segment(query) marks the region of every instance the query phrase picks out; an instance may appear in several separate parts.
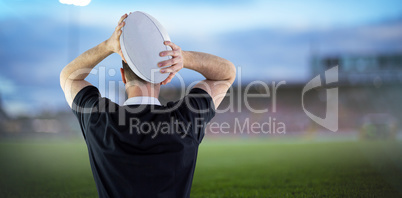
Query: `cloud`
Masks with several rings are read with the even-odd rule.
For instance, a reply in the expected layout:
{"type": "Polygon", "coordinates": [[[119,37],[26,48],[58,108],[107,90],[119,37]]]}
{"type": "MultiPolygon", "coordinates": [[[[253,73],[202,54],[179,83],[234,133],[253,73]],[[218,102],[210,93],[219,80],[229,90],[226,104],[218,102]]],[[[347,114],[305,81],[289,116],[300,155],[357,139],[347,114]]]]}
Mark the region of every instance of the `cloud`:
{"type": "Polygon", "coordinates": [[[356,1],[341,0],[334,2],[310,0],[304,1],[268,1],[264,0],[244,1],[236,1],[233,3],[229,1],[177,1],[152,1],[152,3],[147,1],[128,1],[117,3],[112,1],[95,4],[81,9],[81,14],[79,22],[86,25],[106,26],[108,29],[110,24],[115,25],[118,20],[123,13],[138,10],[144,11],[156,17],[167,29],[171,33],[183,35],[190,34],[199,37],[208,37],[215,34],[230,32],[248,29],[267,28],[290,28],[296,30],[303,31],[319,27],[332,27],[346,25],[356,25],[386,18],[391,18],[396,16],[402,12],[402,7],[398,6],[400,2],[391,0],[387,1],[375,2],[371,1],[363,3],[356,1]]]}
{"type": "Polygon", "coordinates": [[[59,0],[60,3],[69,5],[82,6],[86,6],[92,1],[90,0],[59,0]]]}

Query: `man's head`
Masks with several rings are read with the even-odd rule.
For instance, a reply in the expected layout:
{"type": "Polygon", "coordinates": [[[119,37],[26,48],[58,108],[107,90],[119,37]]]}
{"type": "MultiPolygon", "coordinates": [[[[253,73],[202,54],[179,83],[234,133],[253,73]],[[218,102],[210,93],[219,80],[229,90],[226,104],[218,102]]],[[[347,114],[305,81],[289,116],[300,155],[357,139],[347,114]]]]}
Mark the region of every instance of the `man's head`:
{"type": "Polygon", "coordinates": [[[122,79],[123,81],[126,85],[126,90],[129,97],[138,96],[143,96],[143,95],[147,96],[158,97],[160,88],[160,84],[153,84],[144,80],[134,73],[131,69],[128,64],[123,61],[122,62],[123,68],[119,69],[121,70],[122,79]]]}
{"type": "Polygon", "coordinates": [[[123,68],[121,68],[122,79],[125,84],[128,82],[136,84],[138,83],[142,84],[146,85],[145,84],[149,83],[141,78],[132,71],[128,64],[123,61],[122,62],[123,68]]]}

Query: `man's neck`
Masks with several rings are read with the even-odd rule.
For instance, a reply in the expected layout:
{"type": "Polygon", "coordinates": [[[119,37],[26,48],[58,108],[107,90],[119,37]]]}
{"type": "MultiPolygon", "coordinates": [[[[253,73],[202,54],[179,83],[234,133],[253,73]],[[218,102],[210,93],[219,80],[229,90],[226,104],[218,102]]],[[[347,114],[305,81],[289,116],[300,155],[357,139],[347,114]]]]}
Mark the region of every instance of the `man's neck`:
{"type": "Polygon", "coordinates": [[[145,97],[143,96],[158,98],[159,94],[160,86],[158,85],[146,84],[148,85],[136,86],[132,86],[126,87],[126,91],[128,96],[128,98],[137,97],[145,97]]]}

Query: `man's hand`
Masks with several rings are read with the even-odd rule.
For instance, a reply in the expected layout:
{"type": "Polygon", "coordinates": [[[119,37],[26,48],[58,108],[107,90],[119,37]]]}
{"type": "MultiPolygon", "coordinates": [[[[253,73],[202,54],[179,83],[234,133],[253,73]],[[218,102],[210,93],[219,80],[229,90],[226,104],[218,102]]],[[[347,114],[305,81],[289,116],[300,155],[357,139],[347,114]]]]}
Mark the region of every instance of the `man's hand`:
{"type": "Polygon", "coordinates": [[[125,63],[126,61],[122,53],[121,47],[120,44],[120,37],[122,33],[121,27],[122,28],[125,24],[125,22],[123,20],[127,18],[128,14],[124,14],[120,19],[116,28],[111,37],[107,40],[106,39],[106,44],[109,50],[110,50],[115,53],[117,53],[122,57],[122,61],[123,59],[125,63]]]}
{"type": "Polygon", "coordinates": [[[122,58],[125,61],[124,57],[122,53],[119,40],[122,33],[121,28],[126,24],[122,21],[129,15],[124,14],[120,19],[116,28],[114,32],[110,38],[96,46],[88,50],[79,56],[67,65],[63,69],[60,74],[60,84],[65,94],[68,103],[72,108],[72,103],[77,93],[85,87],[91,85],[90,83],[85,80],[85,79],[89,74],[92,69],[100,62],[113,53],[118,53],[122,58]]]}
{"type": "Polygon", "coordinates": [[[183,53],[180,47],[174,44],[174,43],[170,41],[166,41],[165,40],[164,45],[171,46],[172,50],[160,52],[160,54],[159,54],[161,57],[172,56],[172,59],[160,62],[158,65],[160,67],[171,66],[169,67],[163,68],[159,71],[162,73],[170,73],[170,74],[162,83],[161,81],[161,85],[165,85],[171,81],[177,72],[181,70],[184,66],[184,60],[183,53]]]}

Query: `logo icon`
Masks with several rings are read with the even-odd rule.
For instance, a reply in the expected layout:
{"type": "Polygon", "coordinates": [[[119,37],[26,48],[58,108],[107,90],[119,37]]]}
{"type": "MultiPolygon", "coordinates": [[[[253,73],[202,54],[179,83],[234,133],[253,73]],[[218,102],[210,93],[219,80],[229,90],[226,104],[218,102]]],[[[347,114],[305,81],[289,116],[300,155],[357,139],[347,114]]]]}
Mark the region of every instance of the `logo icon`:
{"type": "MultiPolygon", "coordinates": [[[[302,94],[302,105],[303,109],[307,116],[309,116],[313,121],[322,126],[334,132],[338,131],[338,87],[334,88],[327,88],[326,93],[327,100],[326,103],[326,114],[325,118],[318,117],[307,110],[304,105],[304,96],[306,92],[315,88],[322,86],[320,75],[319,74],[307,83],[303,89],[302,94]]],[[[336,66],[326,71],[325,72],[325,84],[327,85],[338,82],[338,66],[336,66]]]]}

